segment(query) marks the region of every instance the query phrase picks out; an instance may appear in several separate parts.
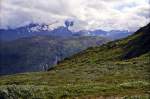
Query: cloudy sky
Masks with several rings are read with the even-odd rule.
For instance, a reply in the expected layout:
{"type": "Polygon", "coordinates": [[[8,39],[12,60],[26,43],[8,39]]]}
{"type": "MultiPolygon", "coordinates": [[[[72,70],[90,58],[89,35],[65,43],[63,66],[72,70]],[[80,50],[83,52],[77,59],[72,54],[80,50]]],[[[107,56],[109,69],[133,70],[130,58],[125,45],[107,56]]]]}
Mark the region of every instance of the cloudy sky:
{"type": "Polygon", "coordinates": [[[37,23],[55,24],[52,27],[56,27],[64,24],[64,20],[73,20],[75,23],[72,29],[76,30],[85,29],[99,29],[110,30],[115,29],[124,30],[128,30],[132,31],[137,29],[142,26],[146,25],[150,20],[150,5],[149,0],[0,0],[0,28],[15,28],[21,26],[26,25],[32,22],[37,23]]]}

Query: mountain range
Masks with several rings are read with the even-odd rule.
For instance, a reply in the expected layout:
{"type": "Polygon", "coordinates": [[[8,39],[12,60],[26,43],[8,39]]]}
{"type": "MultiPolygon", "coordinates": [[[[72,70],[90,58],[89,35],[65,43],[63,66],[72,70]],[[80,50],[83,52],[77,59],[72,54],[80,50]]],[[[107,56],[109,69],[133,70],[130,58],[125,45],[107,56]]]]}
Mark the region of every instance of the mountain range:
{"type": "Polygon", "coordinates": [[[117,30],[105,31],[100,29],[94,30],[81,30],[77,32],[76,32],[69,30],[67,26],[60,26],[56,28],[52,29],[49,25],[43,24],[35,24],[31,23],[31,24],[17,28],[13,29],[0,29],[0,39],[4,41],[9,41],[14,40],[25,37],[29,37],[33,36],[42,35],[59,36],[63,37],[67,38],[65,37],[76,36],[99,36],[114,40],[117,39],[118,39],[122,38],[127,37],[127,36],[132,34],[132,32],[130,32],[123,30],[117,30]]]}
{"type": "Polygon", "coordinates": [[[149,99],[150,87],[150,79],[149,81],[150,75],[150,23],[137,31],[133,34],[123,39],[112,41],[102,45],[101,46],[91,47],[68,58],[63,59],[63,61],[59,62],[55,67],[51,68],[46,72],[27,73],[5,76],[0,76],[0,95],[3,99],[11,97],[20,98],[29,98],[27,97],[35,98],[62,99],[60,98],[67,99],[77,98],[82,99],[93,99],[97,98],[104,99],[108,98],[113,99],[117,98],[118,99],[136,99],[134,98],[143,99],[149,99]]]}

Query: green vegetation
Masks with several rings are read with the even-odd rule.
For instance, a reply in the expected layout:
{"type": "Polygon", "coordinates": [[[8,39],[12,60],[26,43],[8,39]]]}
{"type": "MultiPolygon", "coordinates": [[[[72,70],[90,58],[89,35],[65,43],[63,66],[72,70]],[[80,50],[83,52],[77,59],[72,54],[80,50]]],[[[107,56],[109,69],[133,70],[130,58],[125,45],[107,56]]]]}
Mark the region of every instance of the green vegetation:
{"type": "Polygon", "coordinates": [[[92,99],[97,97],[101,97],[102,99],[106,96],[119,98],[130,99],[150,99],[150,50],[149,46],[150,42],[150,39],[145,39],[150,37],[149,29],[150,23],[149,25],[138,31],[133,35],[125,39],[112,42],[103,45],[99,47],[92,47],[69,58],[64,59],[64,61],[60,62],[55,68],[51,69],[47,72],[28,73],[11,75],[5,76],[0,77],[0,86],[1,84],[0,91],[1,97],[21,97],[24,99],[26,99],[27,96],[33,98],[49,98],[47,99],[54,98],[65,98],[63,99],[76,97],[77,98],[90,98],[92,99]],[[143,49],[140,47],[144,46],[139,42],[141,38],[146,37],[143,40],[144,44],[145,44],[143,49]],[[132,54],[131,52],[135,50],[136,53],[132,54]],[[136,48],[140,48],[142,49],[136,50],[136,48]],[[131,53],[132,57],[127,53],[131,53]]]}

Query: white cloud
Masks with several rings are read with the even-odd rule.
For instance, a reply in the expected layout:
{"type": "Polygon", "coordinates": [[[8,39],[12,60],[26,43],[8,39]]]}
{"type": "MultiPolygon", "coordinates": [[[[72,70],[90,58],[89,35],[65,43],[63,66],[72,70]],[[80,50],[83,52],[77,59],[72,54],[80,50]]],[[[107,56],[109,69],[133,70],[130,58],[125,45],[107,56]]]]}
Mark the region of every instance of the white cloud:
{"type": "Polygon", "coordinates": [[[0,3],[0,28],[12,27],[13,28],[21,26],[27,24],[31,22],[41,23],[45,23],[49,24],[58,21],[57,25],[52,25],[54,26],[63,25],[64,20],[69,19],[74,20],[75,22],[73,29],[77,30],[84,29],[95,29],[99,28],[107,30],[114,29],[121,29],[135,30],[140,27],[146,25],[149,21],[150,23],[150,5],[147,0],[121,0],[123,1],[117,0],[1,0],[0,3]]]}

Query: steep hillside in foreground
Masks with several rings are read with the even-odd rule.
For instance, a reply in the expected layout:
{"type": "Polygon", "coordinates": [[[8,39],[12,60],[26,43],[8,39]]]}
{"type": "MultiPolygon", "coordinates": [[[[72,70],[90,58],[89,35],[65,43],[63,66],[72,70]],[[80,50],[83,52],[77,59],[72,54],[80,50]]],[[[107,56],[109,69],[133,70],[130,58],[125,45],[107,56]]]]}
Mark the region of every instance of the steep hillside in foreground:
{"type": "Polygon", "coordinates": [[[135,98],[142,99],[150,99],[150,66],[150,53],[149,44],[150,24],[137,31],[134,35],[132,35],[125,39],[116,41],[97,47],[90,48],[80,53],[75,55],[70,58],[66,58],[65,60],[61,62],[54,68],[47,72],[28,73],[24,74],[15,75],[9,76],[4,76],[0,77],[0,93],[1,97],[22,97],[27,98],[25,97],[40,98],[53,98],[51,99],[60,98],[74,97],[79,98],[90,98],[92,99],[97,97],[101,99],[106,98],[105,96],[110,96],[110,98],[129,99],[135,98]],[[141,41],[145,43],[144,49],[137,50],[137,48],[141,48],[143,46],[139,40],[144,37],[141,41]],[[133,54],[133,56],[131,52],[135,51],[136,49],[136,54],[133,54]],[[130,52],[131,54],[126,54],[130,52]]]}
{"type": "Polygon", "coordinates": [[[24,38],[8,42],[1,42],[0,45],[0,75],[3,74],[10,74],[26,72],[40,71],[44,71],[56,64],[57,64],[57,62],[63,59],[79,52],[86,49],[87,48],[93,46],[97,46],[105,43],[108,41],[104,38],[98,37],[89,37],[91,36],[83,37],[72,37],[64,39],[65,38],[50,36],[35,36],[33,37],[24,38]]]}

